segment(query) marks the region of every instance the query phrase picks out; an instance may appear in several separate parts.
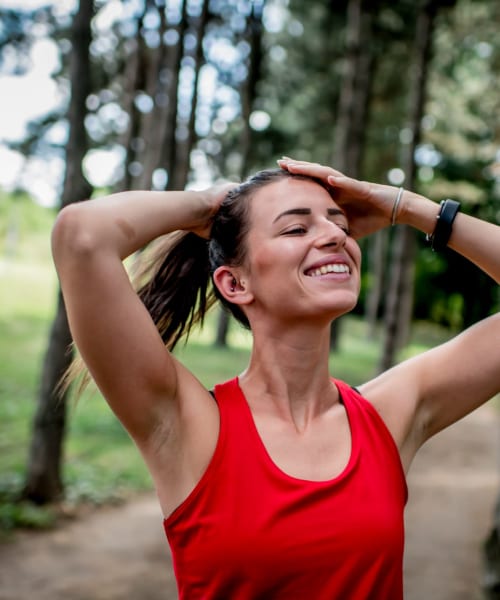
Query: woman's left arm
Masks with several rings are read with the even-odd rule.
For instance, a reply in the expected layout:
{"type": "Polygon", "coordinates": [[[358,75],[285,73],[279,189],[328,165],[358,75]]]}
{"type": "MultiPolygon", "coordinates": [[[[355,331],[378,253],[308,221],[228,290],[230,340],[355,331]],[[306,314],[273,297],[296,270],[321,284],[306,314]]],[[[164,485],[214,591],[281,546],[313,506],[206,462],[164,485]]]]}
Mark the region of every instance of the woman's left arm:
{"type": "MultiPolygon", "coordinates": [[[[500,392],[500,312],[469,328],[450,341],[402,363],[373,381],[374,389],[379,388],[378,393],[385,397],[401,396],[398,390],[405,390],[409,420],[406,440],[410,446],[410,453],[439,431],[455,422],[500,392]]],[[[454,220],[448,246],[472,262],[500,284],[500,227],[459,212],[454,220]]],[[[409,225],[431,235],[435,229],[440,208],[438,204],[413,192],[405,191],[402,196],[400,206],[395,216],[395,222],[409,225]]],[[[365,391],[370,395],[371,382],[365,391]]]]}
{"type": "MultiPolygon", "coordinates": [[[[472,326],[448,342],[402,363],[387,373],[387,384],[410,382],[414,384],[413,397],[415,401],[412,425],[411,440],[415,450],[434,434],[455,422],[500,392],[500,312],[472,326]]],[[[500,227],[459,212],[454,220],[448,246],[472,262],[500,284],[500,227]]],[[[431,235],[436,225],[439,205],[416,194],[405,192],[397,218],[397,222],[407,224],[431,235]]]]}

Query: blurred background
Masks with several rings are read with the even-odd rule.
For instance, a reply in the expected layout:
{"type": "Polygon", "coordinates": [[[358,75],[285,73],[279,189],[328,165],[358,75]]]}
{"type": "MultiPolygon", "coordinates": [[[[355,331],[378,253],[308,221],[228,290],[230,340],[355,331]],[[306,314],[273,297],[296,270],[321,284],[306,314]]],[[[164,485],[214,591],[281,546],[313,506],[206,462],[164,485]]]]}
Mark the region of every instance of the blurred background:
{"type": "MultiPolygon", "coordinates": [[[[330,164],[352,176],[413,189],[437,201],[449,197],[459,200],[465,213],[500,223],[500,7],[498,0],[95,0],[0,0],[0,529],[4,535],[20,527],[49,528],[59,520],[61,508],[74,511],[84,504],[108,504],[152,488],[132,443],[96,393],[90,393],[76,406],[67,393],[59,399],[54,389],[73,355],[67,349],[71,339],[50,256],[50,229],[60,206],[117,190],[202,188],[222,177],[239,181],[257,169],[273,167],[282,155],[330,164]]],[[[332,372],[355,385],[402,359],[451,337],[462,329],[499,309],[500,293],[496,284],[450,251],[437,255],[426,246],[424,236],[399,225],[364,241],[363,291],[357,309],[332,329],[332,372]]],[[[177,352],[209,386],[244,369],[250,338],[216,309],[204,328],[177,352]]],[[[492,530],[493,555],[498,543],[492,530]]]]}

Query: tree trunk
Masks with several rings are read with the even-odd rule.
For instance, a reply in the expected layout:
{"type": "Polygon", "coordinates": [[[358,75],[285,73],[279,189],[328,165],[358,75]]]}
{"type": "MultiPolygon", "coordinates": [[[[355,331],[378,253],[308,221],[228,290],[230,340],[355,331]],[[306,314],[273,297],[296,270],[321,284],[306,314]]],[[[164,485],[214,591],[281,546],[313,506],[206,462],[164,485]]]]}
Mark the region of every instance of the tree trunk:
{"type": "MultiPolygon", "coordinates": [[[[414,268],[416,249],[416,231],[407,226],[400,226],[395,233],[391,278],[386,309],[384,346],[379,367],[382,372],[394,364],[397,351],[407,340],[410,329],[414,290],[414,268]]],[[[414,50],[411,73],[412,77],[409,90],[409,128],[412,134],[411,142],[406,146],[402,162],[402,167],[406,175],[405,184],[408,189],[414,189],[416,166],[414,156],[421,137],[421,124],[424,108],[429,65],[431,56],[432,37],[436,13],[438,7],[435,0],[429,0],[422,5],[417,16],[414,50]]]]}
{"type": "MultiPolygon", "coordinates": [[[[71,338],[62,295],[59,290],[56,315],[50,332],[48,346],[44,360],[38,397],[38,404],[33,426],[32,437],[25,484],[22,493],[22,497],[38,503],[44,503],[57,500],[62,496],[64,487],[61,474],[62,466],[63,444],[65,432],[66,395],[59,397],[56,390],[61,377],[71,362],[71,353],[69,349],[71,338]]],[[[87,137],[84,122],[86,114],[86,99],[91,91],[89,49],[91,38],[91,21],[93,14],[93,0],[81,0],[72,26],[71,83],[71,98],[68,113],[70,129],[66,153],[66,168],[61,203],[62,207],[70,203],[87,199],[91,194],[92,188],[85,178],[82,171],[82,161],[88,149],[87,137]]]]}
{"type": "Polygon", "coordinates": [[[243,178],[247,176],[250,167],[251,159],[251,153],[253,141],[253,131],[250,125],[250,119],[257,93],[257,87],[261,78],[262,66],[262,17],[263,5],[254,3],[250,14],[248,18],[246,36],[250,46],[250,51],[248,63],[248,73],[241,90],[241,109],[243,126],[239,142],[239,150],[241,154],[241,161],[240,176],[243,178]]]}
{"type": "Polygon", "coordinates": [[[230,315],[227,310],[220,306],[219,316],[218,316],[216,333],[215,346],[220,347],[227,347],[227,338],[229,329],[230,321],[230,315]]]}
{"type": "Polygon", "coordinates": [[[142,171],[138,178],[138,189],[151,190],[154,171],[160,166],[160,158],[161,146],[165,128],[161,126],[163,113],[168,101],[168,95],[164,92],[165,84],[163,79],[168,48],[164,41],[164,36],[167,29],[164,0],[157,0],[156,5],[159,15],[159,27],[158,32],[160,41],[157,48],[149,48],[145,81],[145,91],[150,96],[154,103],[151,111],[143,117],[140,136],[143,141],[142,171]]]}
{"type": "Polygon", "coordinates": [[[171,76],[169,84],[168,105],[165,124],[166,130],[161,149],[160,162],[161,166],[166,169],[168,175],[167,190],[173,190],[174,178],[174,172],[176,168],[177,156],[177,141],[176,137],[177,127],[178,103],[178,93],[179,77],[182,61],[184,54],[184,40],[186,31],[188,27],[188,17],[187,6],[188,0],[183,0],[182,9],[181,21],[178,28],[179,38],[175,48],[174,64],[171,72],[171,76]]]}
{"type": "Polygon", "coordinates": [[[500,600],[500,497],[499,495],[494,513],[494,524],[484,544],[483,551],[483,574],[482,579],[483,589],[485,593],[485,597],[489,600],[500,600]]]}
{"type": "MultiPolygon", "coordinates": [[[[248,18],[246,36],[250,45],[250,51],[248,63],[248,75],[243,84],[240,92],[241,104],[242,129],[238,145],[241,156],[240,178],[247,175],[251,159],[252,137],[252,130],[250,126],[250,117],[257,92],[257,86],[261,76],[262,56],[262,5],[253,4],[252,10],[248,18]]],[[[227,335],[231,316],[222,307],[219,312],[217,331],[215,345],[221,347],[227,346],[227,335]]]]}
{"type": "Polygon", "coordinates": [[[186,127],[186,138],[182,140],[177,140],[177,155],[175,167],[172,174],[173,182],[173,189],[184,189],[187,183],[189,173],[191,152],[196,141],[196,136],[195,125],[198,100],[198,85],[200,70],[204,63],[203,41],[209,17],[209,0],[203,0],[201,11],[196,29],[196,34],[197,42],[194,59],[194,69],[195,73],[189,118],[186,127]]]}
{"type": "MultiPolygon", "coordinates": [[[[370,8],[365,0],[350,0],[347,9],[346,40],[346,56],[341,86],[342,90],[339,102],[332,159],[332,166],[354,178],[360,177],[362,157],[367,127],[369,104],[372,89],[374,58],[373,44],[371,44],[373,15],[376,8],[372,3],[370,8]]],[[[335,320],[332,324],[330,342],[331,350],[337,350],[339,346],[340,332],[340,320],[335,320]]]]}
{"type": "Polygon", "coordinates": [[[146,46],[142,35],[143,23],[149,3],[145,3],[143,11],[138,19],[136,36],[133,42],[133,49],[127,58],[123,82],[123,94],[124,98],[122,107],[130,119],[126,129],[119,143],[125,148],[124,172],[122,180],[115,187],[115,192],[133,189],[136,185],[140,173],[135,172],[136,163],[140,165],[141,145],[145,142],[140,137],[143,115],[138,109],[135,103],[137,92],[145,86],[146,57],[146,46]]]}
{"type": "Polygon", "coordinates": [[[388,239],[387,230],[384,229],[376,233],[369,241],[368,261],[369,265],[370,281],[366,299],[365,314],[368,330],[368,334],[369,338],[374,339],[376,334],[376,330],[384,286],[385,272],[385,262],[388,239]]]}
{"type": "Polygon", "coordinates": [[[41,504],[57,500],[62,497],[64,488],[61,475],[63,459],[63,445],[65,432],[66,412],[66,396],[58,399],[55,389],[59,380],[69,365],[72,357],[69,348],[71,340],[64,304],[61,293],[59,291],[56,315],[50,331],[48,347],[44,359],[38,398],[38,404],[33,426],[27,476],[22,497],[41,504]]]}

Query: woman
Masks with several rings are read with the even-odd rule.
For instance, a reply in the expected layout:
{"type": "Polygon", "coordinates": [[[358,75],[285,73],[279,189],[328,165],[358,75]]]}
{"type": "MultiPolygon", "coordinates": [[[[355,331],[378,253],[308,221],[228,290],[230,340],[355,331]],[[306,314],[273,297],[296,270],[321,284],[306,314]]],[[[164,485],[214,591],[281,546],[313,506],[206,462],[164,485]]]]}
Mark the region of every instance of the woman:
{"type": "Polygon", "coordinates": [[[449,342],[401,364],[355,390],[331,377],[328,370],[330,322],[355,307],[359,292],[361,254],[356,240],[391,224],[406,223],[429,235],[434,246],[449,245],[499,282],[500,278],[500,228],[457,212],[457,204],[439,205],[414,193],[389,186],[357,181],[323,165],[282,159],[278,170],[262,172],[240,186],[215,187],[202,192],[129,192],[70,206],[62,211],[53,230],[53,250],[75,342],[100,390],[139,448],[155,482],[173,557],[181,598],[254,599],[258,598],[393,599],[402,598],[403,509],[406,499],[405,475],[417,450],[430,437],[485,402],[500,391],[500,314],[488,318],[449,342]],[[236,379],[216,387],[213,395],[168,351],[211,302],[206,286],[211,276],[217,297],[252,331],[253,347],[248,368],[236,379]],[[121,260],[157,237],[182,229],[151,280],[135,294],[121,260]]]}

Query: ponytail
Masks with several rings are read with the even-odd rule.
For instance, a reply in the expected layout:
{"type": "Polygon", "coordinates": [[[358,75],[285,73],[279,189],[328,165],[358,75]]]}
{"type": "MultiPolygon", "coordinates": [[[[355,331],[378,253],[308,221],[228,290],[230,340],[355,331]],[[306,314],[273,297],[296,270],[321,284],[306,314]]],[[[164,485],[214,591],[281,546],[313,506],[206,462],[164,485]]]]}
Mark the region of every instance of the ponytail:
{"type": "Polygon", "coordinates": [[[137,292],[152,318],[167,348],[171,351],[182,336],[188,336],[192,328],[198,324],[203,324],[204,316],[215,300],[215,296],[211,288],[208,252],[208,241],[190,232],[179,231],[168,235],[152,245],[152,249],[145,249],[144,254],[152,254],[143,262],[138,275],[139,284],[137,292]]]}

